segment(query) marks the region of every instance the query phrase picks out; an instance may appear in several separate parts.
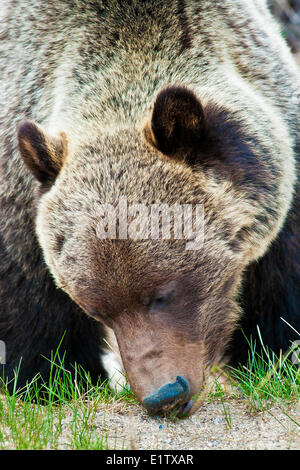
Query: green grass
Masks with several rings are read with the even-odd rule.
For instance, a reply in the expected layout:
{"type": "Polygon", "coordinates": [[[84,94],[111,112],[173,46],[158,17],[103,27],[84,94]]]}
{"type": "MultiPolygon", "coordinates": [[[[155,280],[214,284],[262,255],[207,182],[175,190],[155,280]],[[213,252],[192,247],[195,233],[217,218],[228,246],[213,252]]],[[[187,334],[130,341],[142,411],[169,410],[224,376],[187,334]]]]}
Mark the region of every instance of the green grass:
{"type": "Polygon", "coordinates": [[[280,356],[279,357],[265,348],[265,356],[257,352],[254,344],[249,351],[249,357],[247,365],[230,371],[232,379],[234,379],[242,396],[247,399],[250,412],[261,411],[267,410],[276,403],[284,407],[300,399],[300,368],[290,360],[290,355],[280,356]]]}
{"type": "Polygon", "coordinates": [[[2,385],[0,396],[0,449],[12,448],[17,449],[56,449],[60,448],[75,449],[102,450],[116,448],[116,442],[117,436],[109,436],[109,431],[105,425],[105,404],[111,404],[121,401],[126,405],[137,402],[130,389],[125,389],[121,392],[115,392],[110,389],[108,382],[99,383],[95,386],[91,383],[90,376],[81,367],[75,367],[73,379],[70,372],[64,368],[63,362],[57,354],[51,360],[50,380],[47,384],[40,381],[38,375],[28,384],[20,390],[16,387],[19,368],[15,373],[12,393],[7,392],[7,386],[2,385]],[[100,413],[103,418],[103,429],[98,429],[95,424],[99,409],[104,410],[100,413]]]}
{"type": "MultiPolygon", "coordinates": [[[[289,414],[289,406],[294,404],[300,400],[300,367],[292,361],[292,354],[296,351],[297,356],[300,357],[300,348],[296,346],[290,350],[288,354],[277,356],[265,346],[264,346],[261,338],[259,348],[255,343],[249,342],[249,352],[247,364],[236,368],[228,367],[219,374],[225,373],[231,385],[232,389],[231,397],[235,399],[241,399],[245,402],[250,413],[265,412],[272,414],[271,410],[272,406],[276,405],[280,407],[281,411],[300,427],[300,422],[296,422],[289,414]]],[[[224,403],[229,400],[224,387],[217,378],[209,394],[209,400],[217,400],[221,401],[225,421],[228,428],[231,428],[230,408],[224,403]]]]}
{"type": "MultiPolygon", "coordinates": [[[[5,385],[0,388],[0,449],[12,448],[17,449],[92,449],[99,450],[124,448],[124,442],[106,426],[106,405],[122,404],[124,411],[130,413],[130,407],[138,402],[129,388],[117,393],[111,390],[107,382],[93,385],[88,374],[81,367],[75,367],[74,377],[65,367],[63,359],[57,353],[50,359],[51,365],[50,379],[48,384],[41,382],[37,376],[23,389],[17,389],[17,379],[19,370],[16,370],[13,390],[9,394],[5,385]]],[[[226,428],[230,430],[232,426],[230,407],[231,400],[238,399],[245,403],[250,413],[265,412],[272,414],[272,407],[275,403],[294,423],[300,426],[290,415],[288,407],[300,399],[300,368],[291,361],[291,354],[277,357],[264,347],[264,355],[260,354],[256,345],[249,343],[249,358],[246,366],[225,370],[232,385],[233,392],[229,394],[220,382],[216,379],[207,400],[220,402],[226,428]]],[[[169,419],[177,422],[176,413],[171,414],[169,419]]]]}

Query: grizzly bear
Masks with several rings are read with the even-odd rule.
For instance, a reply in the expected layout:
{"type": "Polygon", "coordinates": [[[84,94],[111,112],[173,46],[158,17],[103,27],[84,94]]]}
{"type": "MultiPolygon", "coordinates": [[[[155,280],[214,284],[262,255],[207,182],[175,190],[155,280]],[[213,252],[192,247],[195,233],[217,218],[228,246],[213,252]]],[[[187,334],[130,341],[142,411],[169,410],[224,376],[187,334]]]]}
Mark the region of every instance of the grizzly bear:
{"type": "Polygon", "coordinates": [[[112,376],[118,360],[107,349],[106,334],[115,334],[126,376],[135,395],[151,414],[177,406],[196,409],[190,398],[199,392],[214,363],[237,364],[247,359],[249,338],[259,346],[258,330],[263,343],[276,353],[288,351],[300,328],[300,208],[299,171],[300,149],[300,73],[264,0],[219,0],[199,2],[194,0],[114,0],[62,0],[56,3],[39,0],[8,0],[2,13],[0,64],[1,71],[0,250],[0,338],[6,349],[4,373],[10,382],[21,359],[17,386],[22,386],[38,373],[47,381],[51,354],[59,346],[67,368],[79,363],[95,380],[112,376]],[[152,207],[169,209],[169,222],[159,218],[159,234],[150,230],[149,212],[152,207]],[[189,221],[193,240],[175,224],[176,210],[183,225],[189,221]],[[195,243],[196,225],[203,229],[202,243],[195,243]],[[124,201],[129,214],[124,219],[124,201]],[[197,208],[200,226],[194,217],[197,208]]]}

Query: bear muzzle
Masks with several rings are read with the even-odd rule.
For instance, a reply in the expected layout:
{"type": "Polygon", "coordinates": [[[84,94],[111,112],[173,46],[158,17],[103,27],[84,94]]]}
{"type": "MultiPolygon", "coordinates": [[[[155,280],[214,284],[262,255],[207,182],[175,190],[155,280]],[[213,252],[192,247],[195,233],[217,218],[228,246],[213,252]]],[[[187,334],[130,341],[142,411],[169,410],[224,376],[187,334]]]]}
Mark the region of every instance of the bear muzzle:
{"type": "Polygon", "coordinates": [[[178,341],[178,337],[170,328],[158,326],[145,317],[143,322],[139,320],[136,314],[134,323],[120,318],[117,326],[116,322],[114,330],[116,335],[125,372],[133,392],[150,415],[167,414],[173,410],[183,415],[193,412],[194,406],[193,397],[199,393],[203,383],[203,363],[201,359],[203,347],[201,342],[197,343],[178,341]]]}
{"type": "MultiPolygon", "coordinates": [[[[188,382],[182,376],[177,376],[175,382],[164,385],[155,392],[148,396],[143,400],[142,404],[147,410],[151,415],[160,413],[166,411],[166,412],[173,408],[181,403],[186,403],[190,390],[188,382]]],[[[180,415],[181,413],[185,414],[188,410],[187,410],[189,403],[180,410],[180,415]]]]}

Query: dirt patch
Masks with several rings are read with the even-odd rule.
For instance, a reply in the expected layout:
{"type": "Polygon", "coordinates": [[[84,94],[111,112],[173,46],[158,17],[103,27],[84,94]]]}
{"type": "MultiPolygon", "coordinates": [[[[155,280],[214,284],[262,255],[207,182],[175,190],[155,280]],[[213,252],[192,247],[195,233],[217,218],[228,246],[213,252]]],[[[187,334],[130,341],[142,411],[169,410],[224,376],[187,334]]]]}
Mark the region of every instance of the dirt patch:
{"type": "MultiPolygon", "coordinates": [[[[226,414],[222,402],[206,403],[190,418],[174,422],[161,418],[151,418],[137,405],[126,406],[122,404],[106,405],[96,413],[94,422],[98,433],[108,433],[108,443],[110,449],[159,450],[200,450],[204,449],[275,450],[300,449],[300,404],[288,409],[287,414],[278,406],[272,407],[269,411],[259,412],[251,416],[243,400],[230,400],[225,402],[226,414]]],[[[62,441],[60,448],[64,448],[62,441]]]]}

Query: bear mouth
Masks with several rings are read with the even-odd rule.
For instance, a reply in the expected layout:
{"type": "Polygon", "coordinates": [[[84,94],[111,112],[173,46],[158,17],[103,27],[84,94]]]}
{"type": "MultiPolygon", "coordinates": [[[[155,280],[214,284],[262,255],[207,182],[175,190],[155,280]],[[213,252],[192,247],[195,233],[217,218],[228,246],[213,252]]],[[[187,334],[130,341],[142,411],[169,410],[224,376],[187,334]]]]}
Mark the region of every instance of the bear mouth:
{"type": "Polygon", "coordinates": [[[179,418],[183,418],[189,415],[189,413],[194,403],[194,400],[191,399],[180,408],[178,415],[179,418]]]}

